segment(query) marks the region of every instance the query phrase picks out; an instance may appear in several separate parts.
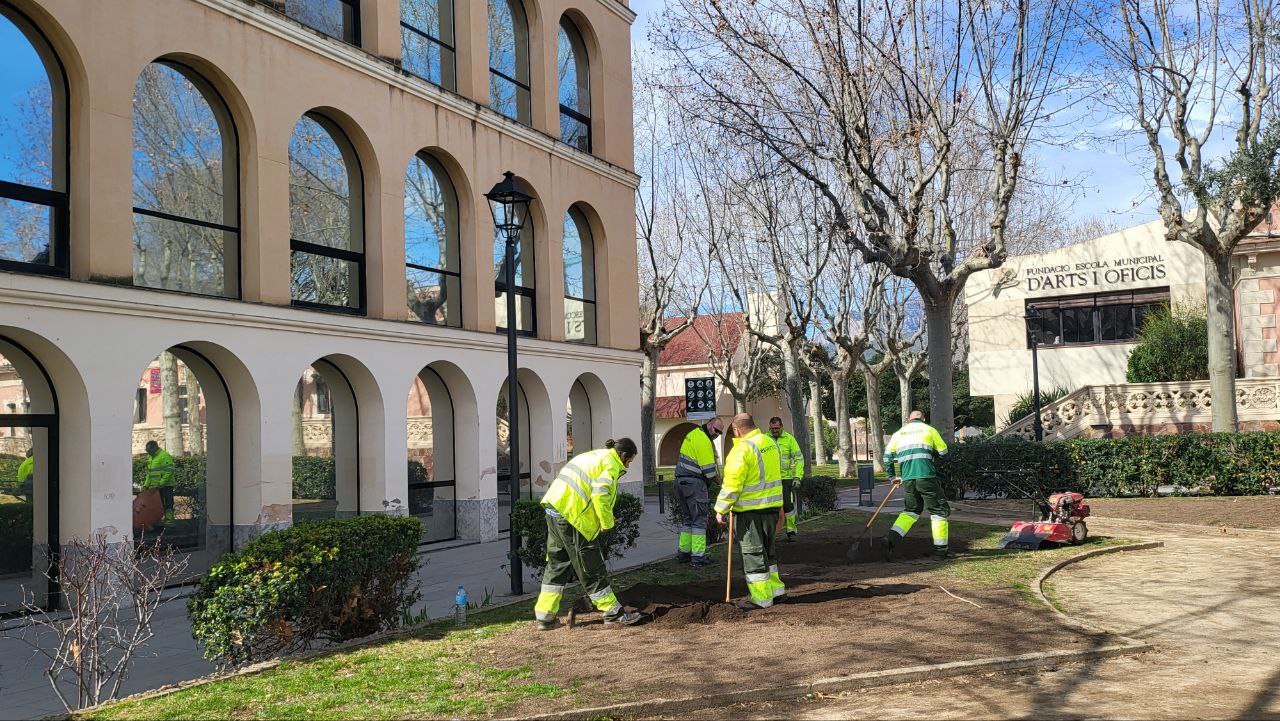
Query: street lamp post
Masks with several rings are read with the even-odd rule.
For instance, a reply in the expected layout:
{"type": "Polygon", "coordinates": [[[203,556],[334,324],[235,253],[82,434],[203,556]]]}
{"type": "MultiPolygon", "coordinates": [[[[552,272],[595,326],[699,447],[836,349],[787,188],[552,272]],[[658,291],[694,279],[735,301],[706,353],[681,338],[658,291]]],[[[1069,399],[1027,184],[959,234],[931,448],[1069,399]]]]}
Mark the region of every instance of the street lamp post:
{"type": "Polygon", "coordinates": [[[1034,321],[1040,320],[1041,315],[1034,305],[1027,305],[1025,317],[1027,332],[1032,356],[1033,396],[1032,402],[1033,408],[1033,430],[1036,441],[1043,441],[1043,433],[1038,372],[1038,338],[1033,326],[1034,321]]]}
{"type": "Polygon", "coordinates": [[[515,263],[516,249],[532,197],[518,189],[513,172],[507,171],[504,176],[485,196],[489,202],[496,229],[505,235],[505,257],[503,263],[503,273],[506,298],[506,325],[508,373],[507,383],[509,474],[509,486],[511,498],[510,516],[509,553],[511,591],[512,595],[523,595],[522,565],[518,555],[520,539],[515,522],[516,502],[519,498],[520,466],[517,364],[517,322],[515,296],[515,263]]]}

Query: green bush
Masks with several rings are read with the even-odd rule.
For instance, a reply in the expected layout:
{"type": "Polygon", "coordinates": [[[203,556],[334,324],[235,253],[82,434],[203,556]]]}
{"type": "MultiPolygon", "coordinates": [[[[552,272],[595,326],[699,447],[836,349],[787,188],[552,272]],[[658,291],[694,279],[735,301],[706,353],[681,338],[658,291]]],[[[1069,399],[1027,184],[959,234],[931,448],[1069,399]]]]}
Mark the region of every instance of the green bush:
{"type": "Polygon", "coordinates": [[[836,480],[829,476],[811,476],[802,480],[799,495],[805,515],[834,511],[838,504],[838,498],[836,480]]]}
{"type": "Polygon", "coordinates": [[[24,456],[20,456],[9,454],[0,454],[0,492],[12,493],[19,490],[18,486],[17,473],[18,468],[24,459],[24,456]]]}
{"type": "Polygon", "coordinates": [[[420,596],[415,574],[419,563],[417,552],[423,524],[415,517],[368,515],[301,523],[286,529],[268,532],[218,561],[198,584],[187,605],[194,638],[202,645],[206,658],[229,666],[302,650],[318,644],[362,637],[394,626],[420,596]]]}
{"type": "MultiPolygon", "coordinates": [[[[709,517],[706,530],[707,543],[712,544],[720,542],[726,539],[727,527],[721,527],[715,520],[714,505],[721,486],[721,482],[717,481],[708,484],[708,513],[709,517]]],[[[680,509],[675,492],[674,480],[666,486],[667,492],[667,509],[668,525],[674,530],[678,528],[682,521],[680,514],[680,509]]]]}
{"type": "Polygon", "coordinates": [[[1138,343],[1128,357],[1127,380],[1132,383],[1188,381],[1208,379],[1207,322],[1204,313],[1187,307],[1163,308],[1147,316],[1139,332],[1138,343]]]}
{"type": "Polygon", "coordinates": [[[34,544],[33,506],[29,503],[0,503],[0,574],[20,573],[30,571],[34,544]]]}
{"type": "Polygon", "coordinates": [[[334,459],[330,457],[308,456],[294,456],[292,460],[292,498],[297,499],[336,499],[336,469],[334,459]]]}
{"type": "Polygon", "coordinates": [[[1022,495],[1021,491],[1047,493],[1062,490],[1079,491],[1095,497],[1155,496],[1160,485],[1171,485],[1181,493],[1205,493],[1213,495],[1259,495],[1280,484],[1280,433],[1257,432],[1253,433],[1200,433],[1160,436],[1137,435],[1114,439],[1079,439],[1041,443],[1004,439],[956,445],[940,460],[939,471],[949,495],[955,499],[967,491],[990,496],[1022,495]]]}
{"type": "MultiPolygon", "coordinates": [[[[525,499],[517,501],[514,511],[513,528],[521,537],[521,544],[517,555],[528,568],[541,571],[545,566],[547,537],[546,510],[539,502],[525,499]]],[[[623,558],[624,550],[635,547],[639,532],[639,522],[643,509],[643,500],[625,492],[620,492],[614,505],[615,526],[605,537],[605,558],[623,558]]]]}
{"type": "MultiPolygon", "coordinates": [[[[1005,425],[1011,425],[1024,418],[1032,415],[1034,410],[1034,394],[1030,392],[1018,394],[1005,420],[1005,425]]],[[[1042,408],[1055,401],[1067,395],[1070,391],[1062,386],[1047,390],[1041,390],[1040,397],[1040,403],[1042,408]]]]}
{"type": "Polygon", "coordinates": [[[420,484],[430,482],[430,479],[423,463],[415,460],[409,460],[407,465],[408,479],[409,486],[412,487],[416,484],[420,484]]]}

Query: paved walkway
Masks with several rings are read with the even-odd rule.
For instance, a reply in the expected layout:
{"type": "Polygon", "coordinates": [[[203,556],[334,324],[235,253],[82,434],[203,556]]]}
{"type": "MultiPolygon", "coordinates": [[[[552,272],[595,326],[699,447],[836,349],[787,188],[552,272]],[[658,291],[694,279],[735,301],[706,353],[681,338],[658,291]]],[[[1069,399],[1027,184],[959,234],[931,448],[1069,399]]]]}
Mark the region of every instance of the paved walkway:
{"type": "MultiPolygon", "coordinates": [[[[424,601],[415,611],[427,610],[433,618],[452,614],[454,593],[458,584],[464,584],[471,600],[480,604],[488,588],[492,590],[494,604],[512,600],[507,565],[508,539],[430,550],[424,553],[421,573],[424,601]]],[[[124,691],[126,695],[205,675],[217,669],[203,659],[191,635],[183,599],[179,597],[167,603],[157,612],[156,635],[144,656],[139,658],[124,691]]],[[[19,631],[11,629],[0,634],[0,719],[30,719],[64,711],[43,673],[45,659],[22,640],[11,637],[19,631]]],[[[637,544],[623,559],[610,561],[610,568],[615,571],[660,559],[674,553],[674,534],[665,527],[655,497],[649,497],[646,502],[637,544]]],[[[536,592],[540,582],[526,572],[525,591],[536,592]]]]}

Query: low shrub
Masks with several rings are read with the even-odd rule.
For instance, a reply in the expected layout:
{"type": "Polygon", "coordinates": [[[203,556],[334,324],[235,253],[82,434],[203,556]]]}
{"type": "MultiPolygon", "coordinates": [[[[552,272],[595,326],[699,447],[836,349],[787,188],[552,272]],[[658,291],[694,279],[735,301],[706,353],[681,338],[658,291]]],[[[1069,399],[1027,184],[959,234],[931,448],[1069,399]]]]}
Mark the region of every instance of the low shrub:
{"type": "MultiPolygon", "coordinates": [[[[1011,425],[1026,417],[1031,416],[1034,410],[1034,393],[1025,391],[1017,396],[1005,419],[1005,425],[1011,425]]],[[[1040,394],[1040,404],[1042,408],[1067,395],[1070,391],[1062,386],[1049,389],[1041,389],[1040,394]]]]}
{"type": "Polygon", "coordinates": [[[330,457],[310,456],[294,456],[292,460],[292,498],[297,499],[336,499],[336,471],[334,459],[330,457]]]}
{"type": "Polygon", "coordinates": [[[816,475],[802,480],[798,494],[802,505],[802,509],[806,515],[824,513],[834,510],[838,504],[838,499],[836,479],[830,476],[816,475]]]}
{"type": "Polygon", "coordinates": [[[1176,492],[1218,495],[1258,495],[1280,485],[1280,433],[1255,432],[1247,433],[1197,433],[1161,436],[1137,435],[1114,439],[1078,439],[1040,443],[1003,439],[956,445],[940,460],[939,471],[949,495],[954,498],[968,491],[989,496],[1022,495],[1022,491],[1042,493],[1071,489],[1096,497],[1155,496],[1161,485],[1173,486],[1176,492]]]}
{"type": "Polygon", "coordinates": [[[34,517],[32,503],[0,503],[0,574],[21,573],[30,570],[33,556],[34,535],[34,517]]]}
{"type": "MultiPolygon", "coordinates": [[[[718,480],[708,484],[708,519],[706,531],[707,544],[712,544],[724,541],[727,537],[727,526],[722,527],[715,521],[714,505],[722,484],[718,480]]],[[[666,486],[667,492],[667,524],[674,532],[682,523],[681,512],[675,490],[675,484],[674,480],[666,486]]]]}
{"type": "MultiPolygon", "coordinates": [[[[524,499],[517,501],[514,511],[513,528],[521,536],[521,544],[517,554],[525,565],[531,569],[539,571],[545,567],[547,542],[546,509],[536,501],[524,499]]],[[[643,509],[643,500],[625,492],[619,492],[614,508],[615,526],[605,537],[605,559],[622,558],[625,550],[635,547],[639,532],[639,522],[643,509]]]]}
{"type": "Polygon", "coordinates": [[[218,561],[198,584],[187,605],[193,635],[203,647],[205,658],[226,665],[248,663],[326,643],[362,637],[394,626],[420,596],[415,574],[419,563],[417,552],[423,524],[415,517],[370,515],[301,523],[286,529],[268,532],[218,561]]]}
{"type": "Polygon", "coordinates": [[[26,457],[9,454],[0,454],[0,492],[12,493],[16,495],[16,492],[21,491],[17,476],[17,471],[19,466],[26,457]]]}

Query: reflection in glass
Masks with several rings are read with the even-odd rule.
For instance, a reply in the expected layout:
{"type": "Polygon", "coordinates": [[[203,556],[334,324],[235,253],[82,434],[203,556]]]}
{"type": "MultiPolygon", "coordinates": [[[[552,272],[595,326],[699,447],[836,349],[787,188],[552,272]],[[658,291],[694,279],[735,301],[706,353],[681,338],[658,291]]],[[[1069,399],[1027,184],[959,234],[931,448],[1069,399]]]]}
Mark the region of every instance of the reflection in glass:
{"type": "Polygon", "coordinates": [[[292,479],[293,520],[335,518],[338,514],[335,421],[332,405],[333,401],[330,389],[320,373],[313,367],[308,367],[296,386],[291,416],[293,444],[292,479]]]}
{"type": "Polygon", "coordinates": [[[461,326],[461,294],[458,240],[458,206],[453,187],[446,172],[435,159],[424,153],[420,153],[411,160],[406,176],[405,210],[406,289],[409,318],[432,324],[461,326]]]}
{"type": "Polygon", "coordinates": [[[402,63],[405,70],[436,84],[450,89],[454,89],[454,69],[453,8],[451,0],[401,0],[401,19],[402,63]]]}
{"type": "Polygon", "coordinates": [[[565,291],[564,312],[566,341],[591,344],[596,343],[596,328],[594,246],[589,225],[581,211],[576,207],[571,207],[565,216],[563,227],[563,260],[565,291]]]}
{"type": "Polygon", "coordinates": [[[357,263],[308,252],[292,251],[291,256],[291,273],[293,293],[293,300],[328,306],[347,306],[355,296],[359,281],[359,267],[357,263]]]}
{"type": "Polygon", "coordinates": [[[289,143],[290,177],[290,214],[292,298],[296,303],[354,309],[363,308],[363,240],[359,201],[361,177],[358,162],[348,140],[333,122],[320,115],[307,113],[298,122],[289,143]]]}
{"type": "Polygon", "coordinates": [[[557,58],[560,117],[560,136],[562,141],[586,152],[591,152],[590,125],[591,105],[587,51],[580,32],[571,19],[566,16],[561,18],[558,36],[558,49],[557,58]]]}
{"type": "Polygon", "coordinates": [[[351,44],[358,44],[357,29],[357,9],[353,0],[284,0],[284,11],[288,16],[325,34],[351,44]]]}
{"type": "Polygon", "coordinates": [[[523,6],[520,0],[488,0],[489,59],[490,71],[490,108],[527,125],[531,122],[529,50],[528,26],[523,6]]]}

